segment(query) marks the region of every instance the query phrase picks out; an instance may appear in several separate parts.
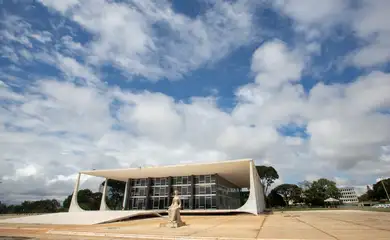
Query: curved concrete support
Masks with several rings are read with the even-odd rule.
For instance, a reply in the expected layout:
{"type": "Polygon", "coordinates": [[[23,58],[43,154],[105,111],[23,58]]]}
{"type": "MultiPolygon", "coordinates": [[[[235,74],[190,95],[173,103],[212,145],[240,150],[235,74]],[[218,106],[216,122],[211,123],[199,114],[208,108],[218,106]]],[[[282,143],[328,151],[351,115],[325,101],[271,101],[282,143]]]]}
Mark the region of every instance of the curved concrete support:
{"type": "Polygon", "coordinates": [[[239,211],[251,213],[257,215],[265,211],[265,207],[264,190],[262,185],[260,181],[260,178],[257,171],[253,160],[251,160],[249,165],[250,171],[250,191],[248,199],[245,204],[238,209],[236,210],[239,211]]]}
{"type": "Polygon", "coordinates": [[[128,199],[130,192],[129,194],[130,186],[131,183],[129,178],[126,182],[124,194],[122,206],[122,210],[127,210],[128,206],[128,199]]]}
{"type": "Polygon", "coordinates": [[[77,178],[74,190],[72,197],[70,206],[68,212],[79,212],[86,211],[79,206],[77,198],[79,187],[81,173],[79,173],[77,178]]]}
{"type": "Polygon", "coordinates": [[[100,211],[108,211],[111,209],[107,206],[106,202],[107,188],[108,182],[108,178],[106,178],[104,185],[102,197],[100,207],[100,211]]]}

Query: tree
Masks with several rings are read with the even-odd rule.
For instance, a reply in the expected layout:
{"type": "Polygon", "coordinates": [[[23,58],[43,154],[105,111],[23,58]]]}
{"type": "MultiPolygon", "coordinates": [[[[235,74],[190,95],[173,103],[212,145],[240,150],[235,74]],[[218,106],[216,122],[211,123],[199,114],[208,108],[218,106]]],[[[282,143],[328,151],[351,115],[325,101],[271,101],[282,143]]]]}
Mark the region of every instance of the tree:
{"type": "MultiPolygon", "coordinates": [[[[122,181],[112,180],[114,179],[110,179],[109,178],[107,187],[108,186],[106,198],[106,202],[109,208],[113,210],[120,209],[122,209],[122,205],[126,183],[122,181]]],[[[102,187],[104,187],[105,182],[104,180],[101,184],[102,187]]]]}
{"type": "Polygon", "coordinates": [[[271,166],[256,166],[257,171],[260,178],[260,180],[264,188],[264,194],[266,195],[271,184],[277,179],[279,179],[279,176],[276,170],[271,166]]]}
{"type": "Polygon", "coordinates": [[[382,179],[384,180],[378,182],[373,185],[373,189],[374,193],[373,195],[374,199],[380,201],[378,200],[386,199],[387,201],[387,197],[386,192],[383,186],[383,185],[385,186],[388,193],[390,194],[390,178],[386,179],[382,179]]]}
{"type": "Polygon", "coordinates": [[[297,185],[293,184],[281,184],[273,189],[273,191],[274,191],[281,196],[282,196],[287,206],[289,206],[290,202],[290,201],[295,202],[299,202],[302,192],[300,188],[297,185]]]}
{"type": "Polygon", "coordinates": [[[240,194],[240,201],[241,205],[246,204],[244,203],[248,200],[249,196],[249,193],[251,192],[247,191],[241,191],[240,194]]]}
{"type": "Polygon", "coordinates": [[[6,204],[3,204],[0,200],[0,214],[3,214],[7,213],[7,208],[6,204]]]}
{"type": "Polygon", "coordinates": [[[269,194],[268,193],[267,200],[268,202],[270,207],[284,207],[286,204],[282,196],[280,195],[273,189],[269,194]]]}
{"type": "MultiPolygon", "coordinates": [[[[87,189],[82,189],[84,190],[79,190],[78,193],[77,199],[79,204],[82,209],[87,210],[99,210],[101,201],[102,193],[98,192],[93,193],[91,190],[87,189]]],[[[68,209],[70,206],[71,201],[73,194],[70,194],[63,202],[63,208],[68,209]]]]}
{"type": "Polygon", "coordinates": [[[22,202],[20,205],[10,205],[7,207],[4,205],[2,210],[1,213],[51,213],[56,212],[58,211],[60,207],[60,203],[55,199],[45,199],[47,200],[30,201],[26,201],[22,202]]]}
{"type": "Polygon", "coordinates": [[[324,200],[331,197],[337,199],[341,198],[341,194],[339,190],[336,186],[336,182],[323,178],[322,178],[309,184],[308,185],[306,181],[307,187],[307,188],[304,192],[304,197],[305,201],[308,205],[315,206],[323,206],[324,204],[324,200]]]}
{"type": "Polygon", "coordinates": [[[371,201],[375,200],[375,194],[374,190],[368,189],[366,193],[365,193],[359,197],[358,198],[360,202],[371,201]]]}

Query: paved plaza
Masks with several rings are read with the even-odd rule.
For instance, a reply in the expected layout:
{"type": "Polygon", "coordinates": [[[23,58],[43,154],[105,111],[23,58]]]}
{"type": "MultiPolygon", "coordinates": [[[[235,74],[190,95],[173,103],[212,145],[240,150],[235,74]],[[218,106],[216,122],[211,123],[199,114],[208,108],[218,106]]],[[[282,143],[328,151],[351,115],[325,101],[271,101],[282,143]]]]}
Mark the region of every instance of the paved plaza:
{"type": "Polygon", "coordinates": [[[326,239],[351,240],[368,239],[373,240],[390,239],[390,213],[344,210],[327,210],[323,211],[289,212],[277,212],[273,214],[256,216],[243,214],[218,216],[183,216],[183,220],[189,225],[177,229],[161,228],[160,223],[166,222],[166,218],[149,218],[106,224],[102,224],[86,226],[60,225],[6,224],[0,224],[0,236],[16,236],[33,237],[37,239],[265,239],[272,240],[281,239],[285,240],[302,239],[326,239]]]}

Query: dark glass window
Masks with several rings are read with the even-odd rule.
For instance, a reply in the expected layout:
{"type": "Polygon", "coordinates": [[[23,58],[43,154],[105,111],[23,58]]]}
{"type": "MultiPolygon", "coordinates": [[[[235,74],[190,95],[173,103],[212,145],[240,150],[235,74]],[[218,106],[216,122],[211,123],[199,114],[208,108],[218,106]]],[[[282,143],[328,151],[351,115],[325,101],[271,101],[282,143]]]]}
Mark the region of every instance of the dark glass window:
{"type": "Polygon", "coordinates": [[[195,209],[199,209],[200,204],[200,200],[199,197],[196,197],[195,200],[195,209]]]}
{"type": "Polygon", "coordinates": [[[211,178],[211,183],[215,183],[216,181],[216,175],[212,175],[211,178]]]}
{"type": "Polygon", "coordinates": [[[183,199],[182,202],[182,208],[185,209],[190,209],[190,201],[187,197],[187,199],[183,199]]]}
{"type": "Polygon", "coordinates": [[[200,201],[199,208],[204,209],[205,207],[205,197],[203,196],[201,196],[199,197],[200,201]]]}
{"type": "Polygon", "coordinates": [[[207,183],[211,183],[211,180],[210,175],[206,175],[205,178],[205,182],[207,183]]]}
{"type": "Polygon", "coordinates": [[[139,190],[139,194],[140,196],[144,196],[145,194],[145,188],[140,188],[139,190]]]}
{"type": "Polygon", "coordinates": [[[206,207],[205,205],[206,209],[211,209],[212,205],[212,201],[211,197],[206,197],[206,207]]]}
{"type": "Polygon", "coordinates": [[[176,185],[177,184],[182,184],[183,177],[177,177],[176,185]]]}
{"type": "Polygon", "coordinates": [[[199,186],[199,194],[205,194],[206,190],[205,191],[205,186],[199,186]]]}
{"type": "Polygon", "coordinates": [[[153,207],[154,209],[158,209],[159,205],[158,207],[159,201],[158,203],[157,198],[153,198],[153,207]]]}
{"type": "Polygon", "coordinates": [[[160,183],[161,179],[159,178],[155,178],[155,185],[160,185],[161,181],[160,183]]]}
{"type": "Polygon", "coordinates": [[[211,186],[205,186],[206,190],[206,194],[211,194],[211,186]]]}
{"type": "Polygon", "coordinates": [[[216,201],[216,196],[212,196],[212,208],[216,208],[216,204],[217,206],[216,201]]]}
{"type": "Polygon", "coordinates": [[[187,184],[188,182],[188,177],[185,176],[185,178],[184,176],[182,180],[183,184],[187,184]]]}
{"type": "Polygon", "coordinates": [[[216,193],[216,185],[211,185],[211,193],[214,194],[216,193]]]}
{"type": "Polygon", "coordinates": [[[199,176],[195,176],[194,179],[195,177],[195,184],[198,184],[199,182],[199,178],[200,180],[199,176]]]}
{"type": "Polygon", "coordinates": [[[199,183],[205,183],[205,176],[204,175],[200,175],[199,178],[199,183]]]}
{"type": "Polygon", "coordinates": [[[172,185],[176,185],[177,183],[177,177],[172,177],[172,185]]]}

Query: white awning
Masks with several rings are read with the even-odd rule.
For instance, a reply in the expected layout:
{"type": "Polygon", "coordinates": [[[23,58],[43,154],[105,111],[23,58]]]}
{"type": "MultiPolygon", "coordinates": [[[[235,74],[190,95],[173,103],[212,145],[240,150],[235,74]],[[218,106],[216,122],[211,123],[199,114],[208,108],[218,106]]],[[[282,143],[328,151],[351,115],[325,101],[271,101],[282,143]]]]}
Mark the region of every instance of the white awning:
{"type": "Polygon", "coordinates": [[[337,199],[331,198],[327,198],[329,199],[324,200],[324,202],[339,202],[339,200],[337,199]]]}
{"type": "Polygon", "coordinates": [[[239,160],[235,160],[215,162],[208,163],[194,164],[175,165],[151,167],[139,168],[113,169],[102,170],[82,171],[80,172],[83,174],[117,180],[121,181],[125,181],[129,178],[137,178],[179,176],[202,175],[213,174],[217,174],[241,188],[250,187],[250,169],[249,165],[252,159],[241,159],[239,160]]]}

